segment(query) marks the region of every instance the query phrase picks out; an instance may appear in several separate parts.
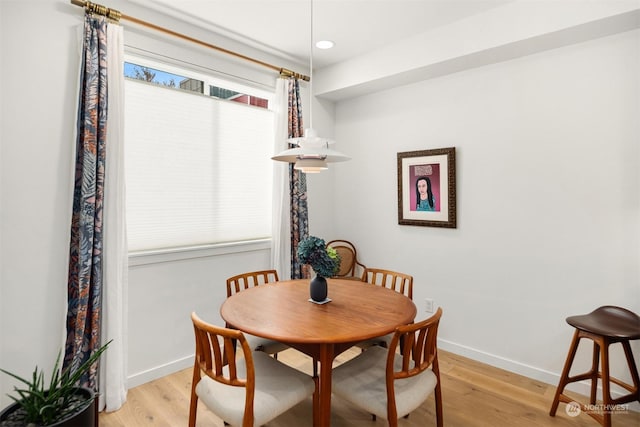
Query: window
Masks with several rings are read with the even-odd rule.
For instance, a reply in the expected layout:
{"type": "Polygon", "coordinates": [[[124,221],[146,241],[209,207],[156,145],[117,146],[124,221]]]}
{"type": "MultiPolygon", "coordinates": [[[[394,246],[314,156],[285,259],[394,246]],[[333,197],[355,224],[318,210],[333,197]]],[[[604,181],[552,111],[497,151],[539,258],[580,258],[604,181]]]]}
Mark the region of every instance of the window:
{"type": "Polygon", "coordinates": [[[271,236],[272,173],[273,131],[273,112],[268,109],[272,93],[164,64],[139,63],[137,59],[125,65],[125,146],[127,201],[127,225],[130,252],[205,245],[267,238],[271,236]]]}

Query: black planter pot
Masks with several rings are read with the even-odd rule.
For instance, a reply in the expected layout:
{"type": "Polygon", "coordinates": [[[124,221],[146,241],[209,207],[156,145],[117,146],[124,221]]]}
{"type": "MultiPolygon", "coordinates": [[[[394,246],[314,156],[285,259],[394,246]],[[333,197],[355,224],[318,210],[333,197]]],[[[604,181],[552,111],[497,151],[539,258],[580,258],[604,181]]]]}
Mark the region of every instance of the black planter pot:
{"type": "MultiPolygon", "coordinates": [[[[97,414],[95,402],[95,394],[91,389],[82,387],[77,389],[78,394],[82,396],[83,399],[90,399],[87,404],[74,414],[70,415],[64,419],[53,424],[37,427],[97,427],[97,414]]],[[[20,408],[17,402],[3,409],[0,413],[0,427],[4,427],[6,425],[12,427],[19,426],[13,423],[5,424],[8,417],[20,408]]]]}
{"type": "Polygon", "coordinates": [[[310,281],[310,296],[313,301],[320,302],[324,301],[327,297],[328,293],[328,287],[326,278],[317,275],[310,281]]]}

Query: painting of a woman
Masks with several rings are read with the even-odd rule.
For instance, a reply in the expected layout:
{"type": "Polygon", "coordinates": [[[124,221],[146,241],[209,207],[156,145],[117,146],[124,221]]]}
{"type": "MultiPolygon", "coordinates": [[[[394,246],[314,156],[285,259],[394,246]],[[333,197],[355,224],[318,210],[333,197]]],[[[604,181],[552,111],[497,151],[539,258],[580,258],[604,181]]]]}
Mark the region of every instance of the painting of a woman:
{"type": "Polygon", "coordinates": [[[416,212],[440,212],[440,168],[438,164],[418,164],[409,166],[409,180],[408,184],[411,188],[409,206],[410,210],[416,212]]]}
{"type": "Polygon", "coordinates": [[[415,187],[416,189],[416,211],[435,211],[435,205],[431,185],[431,181],[427,176],[422,176],[417,179],[415,187]]]}

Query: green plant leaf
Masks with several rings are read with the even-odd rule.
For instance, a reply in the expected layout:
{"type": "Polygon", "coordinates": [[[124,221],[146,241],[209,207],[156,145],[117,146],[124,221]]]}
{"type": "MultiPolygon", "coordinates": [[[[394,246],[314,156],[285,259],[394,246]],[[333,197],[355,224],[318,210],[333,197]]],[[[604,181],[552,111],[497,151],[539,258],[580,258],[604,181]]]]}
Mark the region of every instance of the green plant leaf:
{"type": "Polygon", "coordinates": [[[97,350],[83,363],[75,369],[71,366],[64,370],[60,370],[61,350],[58,353],[52,374],[47,388],[45,388],[44,372],[36,366],[29,380],[0,368],[0,371],[14,378],[26,386],[26,388],[14,387],[14,391],[19,397],[8,395],[11,399],[21,406],[25,413],[25,422],[40,425],[48,425],[53,424],[86,405],[93,397],[86,399],[74,399],[80,378],[95,364],[111,342],[111,340],[97,350]]]}

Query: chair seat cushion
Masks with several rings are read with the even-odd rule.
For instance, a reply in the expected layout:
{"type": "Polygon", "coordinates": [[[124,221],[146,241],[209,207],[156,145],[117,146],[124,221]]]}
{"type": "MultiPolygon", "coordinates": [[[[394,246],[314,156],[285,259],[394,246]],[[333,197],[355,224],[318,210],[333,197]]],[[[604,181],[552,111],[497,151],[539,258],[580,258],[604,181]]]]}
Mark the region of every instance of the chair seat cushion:
{"type": "Polygon", "coordinates": [[[268,354],[274,354],[288,349],[290,347],[283,343],[265,338],[260,337],[244,333],[245,337],[249,345],[252,350],[257,350],[262,351],[268,354]]]}
{"type": "MultiPolygon", "coordinates": [[[[378,346],[374,346],[334,369],[332,375],[332,390],[334,394],[370,413],[387,420],[386,364],[388,350],[378,346]]],[[[436,376],[430,368],[419,374],[408,378],[395,380],[394,384],[395,388],[396,406],[398,417],[403,417],[421,405],[434,390],[437,382],[436,376]]],[[[402,357],[397,353],[394,362],[395,370],[401,370],[402,357]]]]}
{"type": "Polygon", "coordinates": [[[360,348],[364,349],[368,348],[372,346],[378,346],[387,347],[389,346],[394,335],[394,332],[386,335],[378,337],[357,343],[356,346],[360,348]]]}
{"type": "MultiPolygon", "coordinates": [[[[314,390],[314,382],[311,377],[276,360],[262,352],[253,352],[255,371],[254,426],[260,426],[275,418],[313,394],[314,390]]],[[[224,421],[235,426],[241,426],[244,414],[245,400],[245,388],[232,386],[220,383],[207,376],[203,376],[196,386],[196,394],[207,407],[224,421]]],[[[238,364],[238,378],[246,378],[246,366],[241,360],[238,364]]]]}

